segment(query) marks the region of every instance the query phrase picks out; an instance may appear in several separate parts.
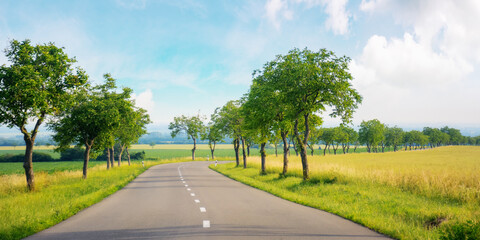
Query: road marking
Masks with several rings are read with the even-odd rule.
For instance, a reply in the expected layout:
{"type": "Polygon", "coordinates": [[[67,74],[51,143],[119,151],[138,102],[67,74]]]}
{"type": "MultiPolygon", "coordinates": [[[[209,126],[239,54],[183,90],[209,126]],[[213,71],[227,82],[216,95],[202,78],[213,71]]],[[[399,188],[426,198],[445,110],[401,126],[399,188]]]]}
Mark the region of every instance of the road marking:
{"type": "Polygon", "coordinates": [[[181,182],[185,184],[187,182],[183,181],[181,182]]]}
{"type": "Polygon", "coordinates": [[[189,188],[187,188],[187,191],[191,191],[191,189],[189,188]]]}
{"type": "Polygon", "coordinates": [[[203,220],[203,228],[210,228],[210,221],[208,220],[203,220]]]}
{"type": "Polygon", "coordinates": [[[194,203],[199,203],[201,202],[197,199],[193,200],[196,202],[194,203]]]}
{"type": "Polygon", "coordinates": [[[200,207],[200,211],[202,212],[206,212],[206,208],[204,207],[200,207]]]}
{"type": "Polygon", "coordinates": [[[195,193],[192,193],[189,195],[194,196],[195,196],[195,193]]]}
{"type": "Polygon", "coordinates": [[[185,187],[188,187],[187,183],[186,185],[185,183],[185,187]]]}

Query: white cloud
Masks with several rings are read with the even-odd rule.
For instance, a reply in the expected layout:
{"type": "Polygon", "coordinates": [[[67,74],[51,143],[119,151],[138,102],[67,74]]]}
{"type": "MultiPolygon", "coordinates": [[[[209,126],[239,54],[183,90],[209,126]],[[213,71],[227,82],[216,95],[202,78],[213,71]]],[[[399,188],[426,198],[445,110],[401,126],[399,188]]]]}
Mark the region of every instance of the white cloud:
{"type": "Polygon", "coordinates": [[[452,0],[438,1],[433,0],[417,1],[385,0],[375,0],[369,1],[363,0],[359,9],[372,14],[380,14],[391,15],[397,23],[409,28],[413,28],[413,33],[420,43],[425,45],[429,45],[446,55],[455,56],[462,58],[466,61],[473,61],[480,64],[480,31],[478,31],[478,24],[480,21],[480,1],[473,0],[457,1],[452,0]]]}
{"type": "Polygon", "coordinates": [[[132,98],[135,100],[136,106],[144,109],[148,111],[146,112],[151,112],[154,110],[155,106],[155,104],[153,100],[153,94],[151,90],[149,89],[148,89],[143,92],[137,95],[136,94],[132,94],[132,98]]]}
{"type": "Polygon", "coordinates": [[[360,10],[383,17],[392,16],[395,22],[406,29],[402,38],[374,35],[369,38],[361,54],[349,65],[354,79],[354,85],[365,98],[363,103],[356,115],[357,121],[378,118],[382,121],[393,124],[411,123],[466,124],[474,123],[480,119],[480,106],[470,103],[480,101],[480,96],[476,93],[480,84],[476,78],[478,73],[475,69],[480,65],[480,33],[477,29],[476,23],[480,22],[480,5],[478,1],[430,1],[363,0],[360,6],[360,10]]]}
{"type": "Polygon", "coordinates": [[[358,64],[367,69],[366,71],[374,71],[377,81],[385,81],[397,86],[409,87],[413,84],[439,84],[457,81],[461,80],[468,74],[473,71],[473,67],[465,61],[434,52],[430,46],[426,46],[416,41],[411,34],[405,33],[404,38],[400,39],[393,38],[389,40],[382,36],[375,35],[370,38],[363,50],[362,54],[358,60],[358,64]]]}
{"type": "Polygon", "coordinates": [[[287,1],[285,0],[268,0],[265,5],[266,16],[268,20],[272,23],[277,30],[280,29],[280,25],[283,19],[291,20],[293,16],[293,12],[292,11],[288,9],[287,1]]]}
{"type": "Polygon", "coordinates": [[[334,34],[341,35],[348,33],[349,22],[350,14],[346,9],[346,5],[349,0],[323,0],[323,4],[325,7],[325,13],[327,13],[328,17],[325,23],[326,28],[332,30],[334,34]]]}

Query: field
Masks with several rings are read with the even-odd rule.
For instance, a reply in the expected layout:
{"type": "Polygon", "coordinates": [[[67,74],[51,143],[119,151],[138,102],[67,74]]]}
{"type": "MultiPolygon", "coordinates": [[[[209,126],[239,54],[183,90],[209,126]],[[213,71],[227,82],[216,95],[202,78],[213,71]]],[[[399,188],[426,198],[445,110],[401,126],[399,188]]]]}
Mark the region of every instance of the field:
{"type": "Polygon", "coordinates": [[[380,232],[399,239],[438,239],[450,232],[470,228],[480,237],[480,179],[477,175],[480,171],[480,147],[440,147],[442,148],[392,153],[333,155],[309,157],[311,180],[304,182],[302,177],[300,158],[290,157],[289,174],[285,177],[279,176],[282,166],[282,157],[267,156],[267,175],[259,175],[260,161],[258,157],[249,158],[249,167],[245,169],[236,167],[232,164],[219,165],[212,168],[232,178],[292,201],[328,211],[352,220],[380,232]]]}
{"type": "MultiPolygon", "coordinates": [[[[302,181],[301,160],[291,150],[289,172],[286,177],[280,176],[282,165],[282,150],[277,151],[279,156],[275,158],[274,149],[267,149],[267,175],[260,175],[260,162],[258,149],[251,149],[251,155],[248,159],[248,168],[235,167],[233,163],[219,165],[211,168],[230,177],[278,196],[298,203],[325,210],[352,220],[384,234],[400,239],[447,239],[451,239],[445,234],[457,231],[468,231],[480,233],[480,179],[477,175],[480,171],[480,147],[441,147],[441,148],[403,152],[344,154],[320,156],[320,151],[316,151],[317,156],[309,156],[311,175],[310,181],[302,181]]],[[[104,161],[90,161],[89,176],[85,182],[81,180],[82,161],[77,162],[34,162],[37,190],[33,193],[27,193],[22,163],[0,163],[0,239],[19,239],[58,223],[84,208],[100,200],[119,189],[145,170],[136,160],[132,167],[125,166],[106,171],[104,161]]],[[[192,145],[156,145],[152,148],[148,145],[135,145],[129,152],[146,151],[147,166],[174,161],[190,161],[192,145]]],[[[234,152],[231,145],[226,144],[218,146],[215,155],[220,160],[234,160],[234,152]]],[[[198,145],[196,156],[198,160],[212,159],[207,145],[198,145]]],[[[11,147],[0,150],[0,155],[6,153],[24,153],[18,146],[14,151],[11,147]]],[[[57,155],[47,147],[35,150],[57,155]]]]}

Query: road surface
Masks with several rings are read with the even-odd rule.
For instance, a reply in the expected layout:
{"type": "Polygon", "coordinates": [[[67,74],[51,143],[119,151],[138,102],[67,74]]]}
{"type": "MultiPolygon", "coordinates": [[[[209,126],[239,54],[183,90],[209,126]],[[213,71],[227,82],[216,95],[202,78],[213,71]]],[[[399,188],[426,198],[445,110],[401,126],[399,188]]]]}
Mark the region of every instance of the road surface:
{"type": "Polygon", "coordinates": [[[232,180],[209,169],[208,165],[212,162],[189,162],[154,166],[140,175],[136,179],[113,195],[52,227],[27,238],[31,240],[38,239],[204,239],[366,239],[389,239],[384,236],[352,222],[325,212],[290,202],[232,180]]]}

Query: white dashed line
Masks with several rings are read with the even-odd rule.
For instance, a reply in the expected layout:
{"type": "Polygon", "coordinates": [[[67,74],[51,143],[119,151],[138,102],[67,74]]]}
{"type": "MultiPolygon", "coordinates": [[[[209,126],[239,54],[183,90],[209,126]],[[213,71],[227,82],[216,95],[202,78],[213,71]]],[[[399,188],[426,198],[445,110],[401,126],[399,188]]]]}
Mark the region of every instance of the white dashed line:
{"type": "Polygon", "coordinates": [[[187,191],[191,191],[191,189],[189,188],[187,188],[187,191]]]}
{"type": "Polygon", "coordinates": [[[196,202],[194,203],[199,203],[201,202],[197,199],[193,200],[196,202]]]}
{"type": "Polygon", "coordinates": [[[210,221],[208,220],[204,220],[203,223],[203,228],[210,228],[210,221]]]}
{"type": "Polygon", "coordinates": [[[186,185],[185,183],[185,187],[188,187],[187,183],[186,185]]]}
{"type": "Polygon", "coordinates": [[[183,181],[181,182],[185,184],[187,182],[183,181]]]}
{"type": "Polygon", "coordinates": [[[195,193],[192,193],[189,195],[194,196],[195,196],[195,193]]]}
{"type": "Polygon", "coordinates": [[[200,211],[202,212],[206,212],[206,208],[204,207],[200,207],[200,211]]]}

